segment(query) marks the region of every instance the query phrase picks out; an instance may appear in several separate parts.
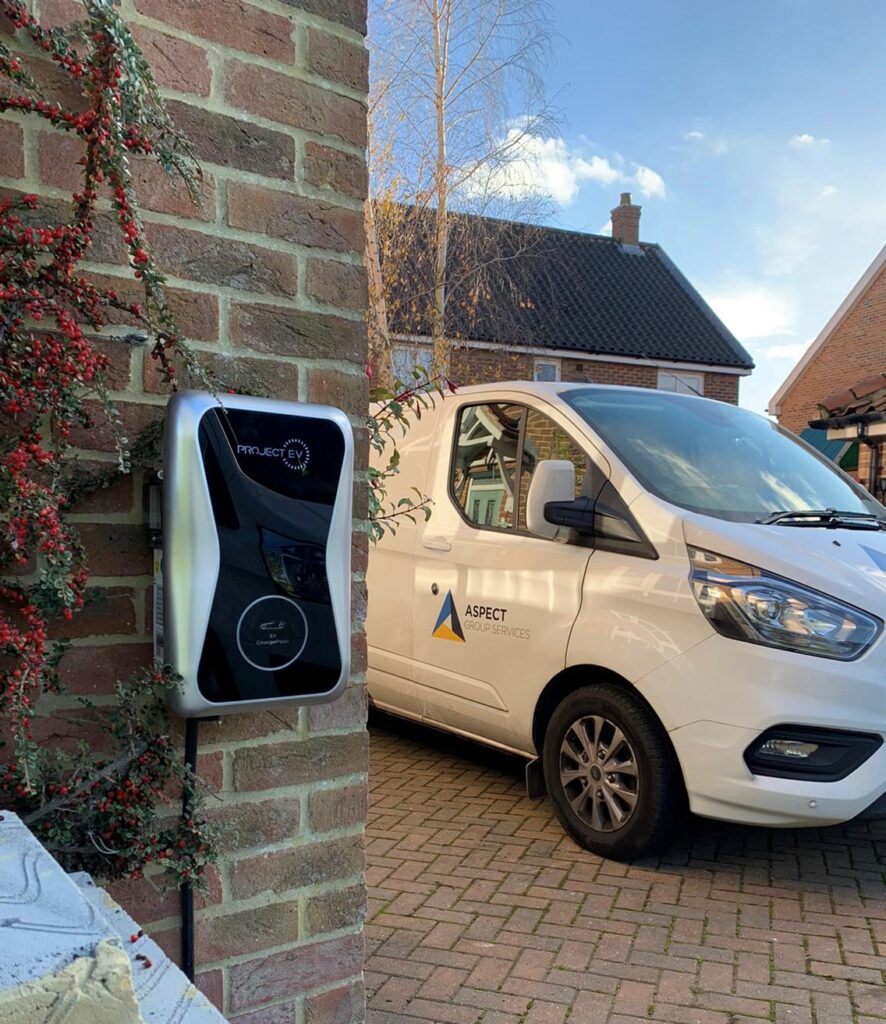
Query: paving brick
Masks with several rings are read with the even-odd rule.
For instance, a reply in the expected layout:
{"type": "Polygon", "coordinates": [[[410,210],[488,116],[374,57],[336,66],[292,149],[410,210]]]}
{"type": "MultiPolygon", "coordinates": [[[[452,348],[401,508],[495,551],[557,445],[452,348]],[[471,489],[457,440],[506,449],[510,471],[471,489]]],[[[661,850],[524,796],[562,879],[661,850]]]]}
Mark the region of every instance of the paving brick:
{"type": "Polygon", "coordinates": [[[881,959],[886,951],[886,897],[881,878],[886,822],[827,829],[824,848],[813,832],[764,832],[693,820],[680,848],[659,865],[627,866],[599,861],[564,840],[547,804],[529,802],[522,793],[521,764],[453,739],[373,714],[368,841],[370,892],[382,911],[367,924],[368,941],[381,943],[366,964],[381,986],[402,975],[419,984],[391,1018],[374,1003],[369,1007],[368,1024],[420,1019],[461,1024],[475,1010],[485,1024],[558,1024],[566,1019],[587,1024],[638,1024],[644,1020],[674,1024],[812,1024],[873,1023],[886,1017],[881,959]]]}

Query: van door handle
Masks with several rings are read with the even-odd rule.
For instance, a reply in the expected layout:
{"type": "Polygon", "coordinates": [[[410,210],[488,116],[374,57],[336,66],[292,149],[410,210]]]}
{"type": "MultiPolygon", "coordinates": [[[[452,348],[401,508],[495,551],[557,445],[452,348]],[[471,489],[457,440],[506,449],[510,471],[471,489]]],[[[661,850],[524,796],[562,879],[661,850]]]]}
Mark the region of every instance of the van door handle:
{"type": "Polygon", "coordinates": [[[451,550],[451,542],[444,537],[438,536],[425,538],[422,542],[423,546],[427,549],[436,551],[447,552],[451,550]]]}

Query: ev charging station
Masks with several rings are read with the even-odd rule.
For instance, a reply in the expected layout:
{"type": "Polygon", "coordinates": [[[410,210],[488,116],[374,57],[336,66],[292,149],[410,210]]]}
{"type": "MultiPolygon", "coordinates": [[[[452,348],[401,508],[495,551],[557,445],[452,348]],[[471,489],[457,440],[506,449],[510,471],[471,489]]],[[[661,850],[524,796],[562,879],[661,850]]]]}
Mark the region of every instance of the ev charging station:
{"type": "Polygon", "coordinates": [[[182,676],[182,689],[170,691],[169,702],[173,712],[192,719],[279,706],[330,701],[342,693],[349,676],[350,628],[350,564],[353,460],[353,433],[346,415],[335,408],[235,395],[215,395],[191,391],[173,395],[167,411],[162,506],[162,659],[182,676]]]}

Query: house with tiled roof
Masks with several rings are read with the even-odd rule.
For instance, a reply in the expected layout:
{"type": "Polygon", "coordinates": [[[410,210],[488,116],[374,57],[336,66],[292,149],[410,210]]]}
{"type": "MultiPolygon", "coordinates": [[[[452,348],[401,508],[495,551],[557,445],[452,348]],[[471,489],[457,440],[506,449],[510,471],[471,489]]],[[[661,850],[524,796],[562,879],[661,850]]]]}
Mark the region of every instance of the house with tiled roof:
{"type": "MultiPolygon", "coordinates": [[[[751,357],[658,244],[639,241],[640,209],[626,192],[612,214],[612,237],[460,214],[451,223],[448,257],[447,335],[452,337],[452,376],[462,384],[508,379],[558,380],[633,385],[699,394],[736,403],[740,379],[754,369],[751,357]],[[480,237],[488,266],[506,268],[506,274],[486,273],[482,280],[458,273],[466,245],[476,246],[480,237]]],[[[396,370],[429,363],[431,325],[429,306],[405,301],[394,303],[389,319],[396,370]]],[[[416,263],[401,285],[403,293],[428,294],[432,289],[416,263]]]]}
{"type": "Polygon", "coordinates": [[[804,437],[837,462],[846,462],[846,457],[828,451],[828,446],[840,446],[842,451],[855,452],[855,469],[859,478],[881,502],[886,498],[886,465],[884,465],[883,452],[886,445],[886,372],[881,372],[825,397],[818,404],[819,417],[811,420],[804,433],[804,437]]]}
{"type": "MultiPolygon", "coordinates": [[[[871,448],[881,443],[884,429],[878,425],[886,407],[883,375],[886,371],[886,250],[884,246],[782,384],[770,401],[768,410],[783,425],[797,433],[866,484],[871,485],[871,448]],[[856,419],[830,428],[821,424],[848,417],[856,419]]],[[[874,477],[881,476],[874,465],[874,477]]]]}

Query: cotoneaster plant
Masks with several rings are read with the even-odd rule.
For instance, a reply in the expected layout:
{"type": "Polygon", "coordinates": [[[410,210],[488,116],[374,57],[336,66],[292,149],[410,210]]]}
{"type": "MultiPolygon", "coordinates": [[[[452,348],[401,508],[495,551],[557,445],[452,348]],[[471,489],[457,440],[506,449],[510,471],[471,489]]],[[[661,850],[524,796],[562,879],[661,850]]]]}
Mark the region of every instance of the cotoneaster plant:
{"type": "MultiPolygon", "coordinates": [[[[87,601],[88,563],[77,530],[67,517],[81,498],[135,466],[157,467],[160,433],[156,424],[134,440],[127,439],[107,386],[110,361],[94,344],[111,319],[132,324],[138,332],[118,341],[147,343],[161,379],[174,389],[179,376],[213,391],[267,392],[261,381],[239,380],[233,385],[205,372],[179,332],[164,296],[164,282],[143,228],[130,160],[153,159],[199,203],[199,170],[188,145],[167,114],[151,71],[118,10],[118,0],[82,0],[83,20],[66,28],[47,28],[15,0],[0,0],[0,18],[14,29],[11,39],[0,35],[0,112],[36,119],[83,140],[82,183],[66,206],[33,194],[0,194],[0,806],[16,811],[67,868],[87,870],[107,880],[163,874],[172,881],[201,885],[207,866],[217,857],[218,837],[204,814],[197,779],[184,767],[165,712],[164,690],[178,684],[171,672],[150,667],[113,687],[111,699],[83,699],[82,741],[66,748],[49,741],[53,695],[64,692],[57,668],[68,644],[58,638],[87,601]],[[89,256],[98,220],[110,211],[125,243],[131,275],[142,285],[143,299],[133,304],[92,280],[81,266],[89,256]],[[72,440],[98,416],[113,425],[118,459],[107,471],[85,473],[71,456],[72,440]],[[188,814],[179,815],[175,804],[183,795],[188,814]],[[51,83],[75,99],[67,106],[51,83]]],[[[455,387],[416,370],[410,382],[372,390],[373,408],[366,421],[371,445],[386,454],[385,467],[368,471],[369,508],[366,527],[374,541],[405,516],[430,515],[430,501],[421,493],[390,503],[385,485],[398,471],[397,439],[429,403],[455,387]]],[[[61,714],[74,719],[69,700],[61,714]]]]}
{"type": "Polygon", "coordinates": [[[66,515],[86,490],[108,483],[108,474],[83,475],[70,453],[72,431],[93,425],[94,408],[114,426],[118,459],[114,472],[128,472],[133,456],[107,389],[109,361],[92,340],[121,309],[147,340],[161,376],[174,387],[177,366],[205,382],[164,301],[163,284],[141,222],[130,162],[133,157],[154,159],[196,198],[199,172],[186,142],[170,121],[149,68],[112,0],[83,0],[83,21],[66,29],[44,27],[19,3],[1,0],[0,15],[15,31],[10,42],[0,36],[0,111],[37,119],[83,140],[82,183],[67,207],[27,194],[0,195],[0,724],[5,741],[0,750],[0,806],[16,811],[66,867],[86,869],[106,879],[141,876],[149,864],[161,865],[175,881],[198,884],[215,854],[214,834],[202,811],[196,779],[183,765],[164,710],[163,690],[177,683],[169,673],[151,668],[116,686],[109,702],[83,700],[84,736],[95,737],[62,750],[44,741],[52,695],[62,690],[57,667],[65,648],[64,623],[83,609],[89,572],[83,545],[66,515]],[[110,209],[127,248],[131,272],[144,288],[141,303],[124,303],[114,291],[98,286],[80,269],[91,248],[98,217],[110,209]],[[47,84],[54,78],[75,100],[68,109],[47,84]],[[182,817],[174,808],[184,792],[190,812],[182,817]]]}

